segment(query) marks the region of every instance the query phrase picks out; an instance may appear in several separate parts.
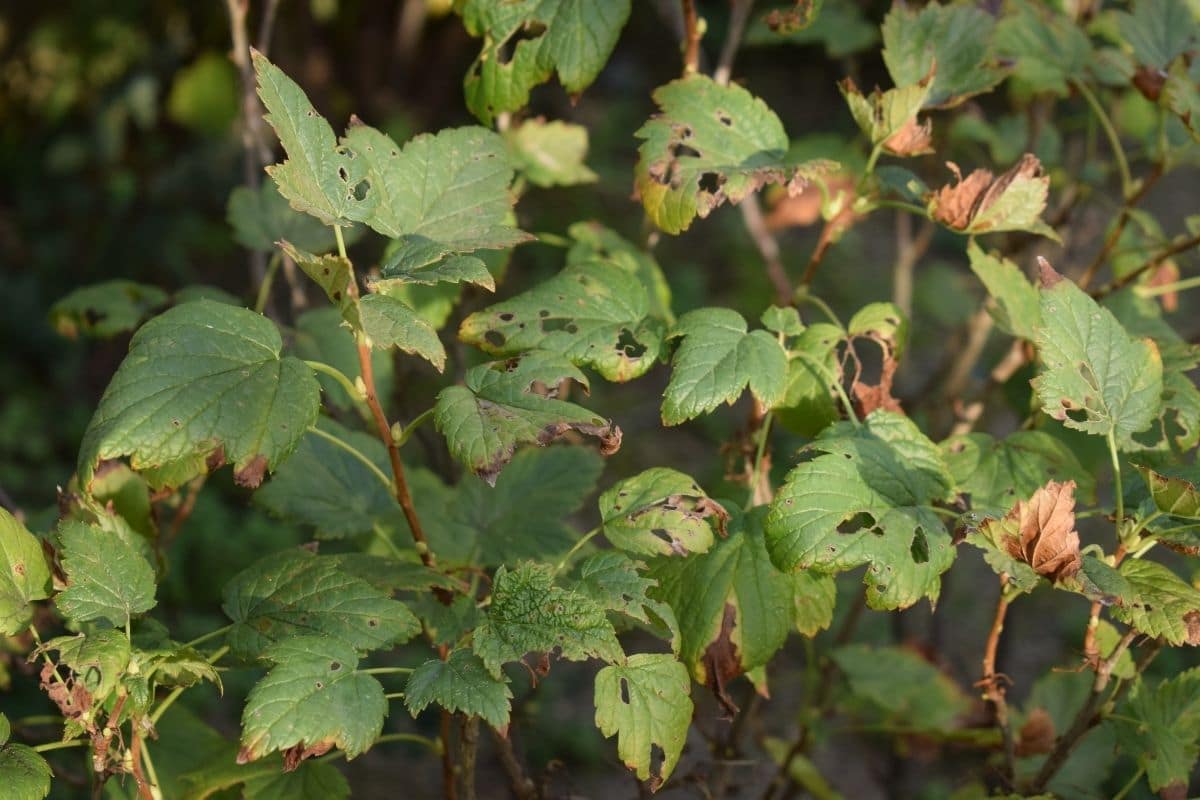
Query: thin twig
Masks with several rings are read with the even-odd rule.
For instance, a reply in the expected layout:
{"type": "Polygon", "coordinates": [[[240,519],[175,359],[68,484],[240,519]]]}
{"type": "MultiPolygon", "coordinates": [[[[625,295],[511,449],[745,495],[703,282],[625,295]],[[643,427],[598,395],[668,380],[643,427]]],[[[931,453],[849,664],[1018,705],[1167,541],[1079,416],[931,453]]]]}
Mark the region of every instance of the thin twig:
{"type": "Polygon", "coordinates": [[[754,0],[732,0],[728,33],[722,47],[717,67],[713,75],[714,81],[721,85],[727,84],[731,78],[733,64],[743,36],[745,28],[754,5],[754,0]]]}
{"type": "Polygon", "coordinates": [[[509,779],[511,789],[517,800],[535,800],[538,796],[537,788],[533,781],[527,777],[525,770],[515,753],[511,739],[494,728],[488,726],[497,747],[497,752],[502,765],[509,779]]]}
{"type": "Polygon", "coordinates": [[[207,476],[201,475],[192,481],[189,486],[188,493],[174,516],[166,534],[160,541],[160,548],[165,549],[177,538],[183,526],[190,517],[195,507],[199,494],[205,483],[207,476]]]}
{"type": "Polygon", "coordinates": [[[913,216],[903,211],[896,211],[896,234],[897,250],[895,263],[893,267],[893,301],[907,317],[911,318],[915,265],[928,249],[932,242],[936,227],[932,222],[926,220],[914,238],[912,228],[913,216]]]}
{"type": "MultiPolygon", "coordinates": [[[[262,167],[269,161],[270,153],[265,150],[260,133],[261,127],[261,118],[256,91],[256,83],[250,58],[250,50],[247,23],[249,0],[225,0],[230,20],[230,31],[232,42],[231,58],[238,70],[242,85],[241,110],[242,115],[243,171],[243,184],[256,190],[260,184],[262,167]]],[[[255,286],[261,286],[266,276],[266,255],[258,250],[252,250],[249,257],[252,277],[255,286]]]]}
{"type": "Polygon", "coordinates": [[[793,289],[780,255],[780,245],[767,227],[757,195],[751,194],[740,203],[740,207],[744,224],[763,260],[768,278],[774,288],[776,303],[782,306],[788,306],[792,301],[793,289]]]}
{"type": "Polygon", "coordinates": [[[1099,299],[1120,289],[1139,279],[1142,275],[1161,264],[1167,258],[1200,246],[1200,234],[1181,240],[1159,251],[1137,268],[1097,290],[1092,295],[1094,299],[1099,299]]]}
{"type": "Polygon", "coordinates": [[[1010,601],[1007,591],[1008,578],[1005,574],[1000,576],[1000,594],[997,602],[995,615],[988,637],[982,662],[983,675],[979,684],[992,707],[996,723],[1002,734],[1005,756],[1005,777],[1010,787],[1015,775],[1015,748],[1008,713],[1003,677],[996,673],[996,655],[1010,601]]]}
{"type": "Polygon", "coordinates": [[[443,709],[440,716],[440,736],[442,744],[442,766],[443,796],[445,800],[457,800],[456,752],[452,746],[454,741],[452,734],[453,713],[443,709]]]}
{"type": "Polygon", "coordinates": [[[258,38],[256,44],[256,49],[265,54],[269,52],[280,0],[266,0],[260,22],[258,38]]]}
{"type": "Polygon", "coordinates": [[[460,737],[459,776],[462,789],[461,794],[462,800],[476,800],[476,788],[475,783],[478,737],[479,733],[479,717],[472,715],[463,719],[460,729],[460,737]]]}
{"type": "Polygon", "coordinates": [[[1155,164],[1151,172],[1142,181],[1137,191],[1123,202],[1118,218],[1094,258],[1077,281],[1077,285],[1086,290],[1112,252],[1132,215],[1133,211],[1162,176],[1165,170],[1164,164],[1160,162],[1155,164]]]}
{"type": "Polygon", "coordinates": [[[697,73],[699,69],[700,40],[701,36],[695,4],[695,0],[681,0],[681,4],[685,26],[684,75],[697,73]]]}

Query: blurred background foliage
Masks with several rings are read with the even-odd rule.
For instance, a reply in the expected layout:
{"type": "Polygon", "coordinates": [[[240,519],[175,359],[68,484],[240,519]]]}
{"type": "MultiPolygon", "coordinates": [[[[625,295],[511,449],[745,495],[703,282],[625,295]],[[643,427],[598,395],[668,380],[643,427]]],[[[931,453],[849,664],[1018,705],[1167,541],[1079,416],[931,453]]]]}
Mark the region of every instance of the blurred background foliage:
{"type": "MultiPolygon", "coordinates": [[[[230,20],[221,0],[58,0],[52,3],[7,3],[0,13],[0,262],[4,299],[0,320],[0,502],[23,511],[33,528],[46,529],[56,515],[56,488],[68,484],[83,428],[128,344],[127,333],[106,340],[66,336],[50,322],[50,306],[75,288],[117,277],[155,286],[168,295],[199,285],[254,303],[253,257],[235,240],[225,214],[231,191],[244,183],[240,76],[230,57],[230,20]]],[[[281,0],[270,43],[270,57],[301,84],[337,129],[353,112],[403,142],[415,133],[474,122],[463,103],[462,78],[479,50],[445,0],[281,0]]],[[[675,0],[638,0],[615,52],[596,84],[576,99],[552,82],[535,90],[529,113],[582,124],[591,135],[587,163],[599,181],[569,188],[529,188],[516,208],[522,229],[560,235],[576,220],[595,219],[638,242],[647,238],[643,212],[631,195],[637,129],[654,110],[650,92],[680,73],[681,18],[675,0]]],[[[1088,262],[1120,202],[1095,151],[1098,133],[1080,98],[1033,92],[1036,81],[1015,80],[934,121],[938,153],[913,168],[931,186],[947,179],[941,160],[1002,170],[1031,148],[1054,178],[1048,219],[1064,204],[1063,186],[1071,185],[1068,247],[1008,237],[1023,266],[1043,252],[1064,272],[1088,262]]],[[[877,46],[887,0],[828,0],[815,25],[786,37],[770,31],[755,14],[734,77],[770,104],[805,154],[861,165],[867,152],[835,84],[849,75],[861,86],[890,85],[877,46]]],[[[226,471],[213,479],[171,552],[172,564],[161,605],[179,639],[219,625],[219,587],[257,554],[304,541],[307,535],[251,509],[248,494],[233,487],[226,471]]],[[[911,346],[898,378],[898,397],[934,433],[956,398],[938,393],[984,292],[968,269],[961,237],[939,229],[914,275],[911,346]]],[[[652,465],[686,468],[719,495],[725,473],[714,453],[744,423],[746,408],[711,415],[673,430],[659,427],[659,401],[667,374],[660,368],[629,386],[596,385],[591,407],[621,423],[626,440],[600,485],[652,465]]],[[[676,314],[702,304],[729,305],[752,319],[772,300],[772,289],[737,209],[723,208],[683,236],[658,240],[655,253],[673,287],[676,314]]],[[[582,666],[561,664],[555,677],[515,701],[524,749],[536,771],[572,764],[559,789],[625,797],[636,791],[588,720],[591,696],[577,696],[570,674],[582,666]]],[[[956,566],[935,617],[926,606],[890,616],[868,612],[861,638],[919,643],[966,687],[975,680],[994,588],[990,571],[956,566]]],[[[1184,165],[1160,182],[1117,249],[1133,261],[1196,210],[1197,152],[1178,123],[1161,128],[1156,107],[1130,88],[1110,108],[1139,170],[1167,137],[1184,165]]],[[[813,286],[844,315],[871,301],[892,299],[897,219],[884,211],[854,228],[830,251],[813,286]]],[[[1029,696],[1033,677],[1073,658],[1087,606],[1038,595],[1013,611],[1005,640],[1017,702],[1029,696]],[[1066,618],[1047,609],[1074,608],[1066,618]]],[[[352,782],[371,798],[403,784],[419,797],[436,792],[435,765],[415,750],[410,760],[370,754],[347,766],[352,782]]],[[[813,209],[791,206],[768,194],[769,223],[779,231],[785,265],[794,278],[803,270],[821,227],[813,209]]],[[[900,796],[924,762],[920,741],[908,752],[866,759],[858,797],[900,796]]],[[[391,402],[404,419],[421,412],[439,383],[433,371],[407,358],[396,366],[391,402]]],[[[805,658],[796,641],[772,682],[777,694],[756,724],[777,736],[787,725],[805,658]]],[[[500,292],[511,295],[561,267],[561,250],[536,244],[517,249],[500,292]]],[[[219,709],[214,694],[189,704],[229,733],[249,681],[232,672],[219,709]]],[[[710,67],[728,22],[728,2],[707,0],[697,3],[707,25],[702,59],[710,67]]],[[[1019,376],[1006,387],[1010,413],[990,422],[999,430],[1025,415],[1028,384],[1019,376]]],[[[470,289],[455,312],[445,296],[417,298],[452,314],[447,343],[461,314],[488,302],[483,292],[470,289]]],[[[1192,342],[1200,330],[1195,303],[1184,295],[1172,320],[1192,342]]],[[[8,713],[35,713],[43,701],[32,690],[4,700],[8,713]]],[[[1101,796],[1110,765],[1102,752],[1081,796],[1101,796]]],[[[424,437],[424,458],[437,471],[453,470],[432,437],[424,437]]],[[[0,661],[0,683],[33,682],[22,664],[0,661]]],[[[1054,674],[1039,691],[1063,697],[1073,676],[1054,674]]],[[[699,729],[720,728],[710,701],[700,699],[699,729]]],[[[355,262],[377,263],[382,253],[365,244],[354,248],[355,262]]],[[[1174,650],[1154,666],[1163,675],[1185,666],[1174,650]]],[[[450,346],[451,374],[460,377],[468,351],[450,346]]],[[[922,775],[923,797],[949,796],[930,775],[922,775]]],[[[291,299],[280,283],[271,299],[286,320],[291,299]]],[[[836,759],[862,758],[857,745],[842,743],[836,759]]],[[[859,591],[857,575],[838,582],[852,595],[859,591]]],[[[251,3],[252,35],[263,3],[251,3]]],[[[998,341],[981,374],[1004,350],[998,341]]],[[[141,314],[135,296],[127,313],[141,314]]]]}

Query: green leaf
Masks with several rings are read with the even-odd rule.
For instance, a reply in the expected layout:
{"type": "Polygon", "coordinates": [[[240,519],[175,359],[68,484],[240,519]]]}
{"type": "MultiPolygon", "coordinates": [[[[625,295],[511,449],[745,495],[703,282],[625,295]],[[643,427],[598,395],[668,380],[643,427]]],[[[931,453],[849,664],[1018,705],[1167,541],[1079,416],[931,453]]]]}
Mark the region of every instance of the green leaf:
{"type": "Polygon", "coordinates": [[[1200,470],[1195,465],[1188,467],[1164,467],[1156,469],[1144,466],[1138,468],[1148,488],[1155,507],[1164,514],[1187,519],[1200,520],[1200,470]]]}
{"type": "Polygon", "coordinates": [[[826,161],[796,162],[788,158],[789,140],[780,120],[764,102],[737,85],[719,85],[705,75],[693,74],[657,88],[652,96],[661,111],[634,134],[642,141],[635,173],[635,187],[651,220],[664,231],[675,234],[687,229],[696,216],[703,218],[726,201],[735,204],[766,184],[784,184],[792,194],[804,187],[811,178],[835,166],[826,161]]]}
{"type": "Polygon", "coordinates": [[[360,299],[359,308],[363,331],[375,349],[389,349],[394,347],[408,353],[420,356],[430,362],[440,372],[444,369],[446,353],[435,329],[403,301],[384,294],[370,294],[360,299]]]}
{"type": "Polygon", "coordinates": [[[1040,431],[1017,431],[1000,440],[988,434],[974,433],[953,436],[941,444],[941,450],[951,475],[955,476],[957,491],[970,495],[972,509],[1004,513],[1019,499],[1028,497],[1045,484],[1047,478],[1058,481],[1075,480],[1077,487],[1076,496],[1088,503],[1095,497],[1095,476],[1080,464],[1073,451],[1059,439],[1040,431]]]}
{"type": "Polygon", "coordinates": [[[432,659],[417,667],[409,678],[405,688],[405,705],[414,717],[432,703],[436,703],[446,710],[479,717],[497,729],[504,730],[509,725],[511,693],[507,678],[494,678],[480,659],[469,648],[453,650],[447,660],[432,659]]]}
{"type": "Polygon", "coordinates": [[[97,461],[129,455],[133,469],[177,464],[176,481],[204,473],[206,459],[219,452],[235,466],[235,481],[256,488],[267,470],[284,460],[296,447],[306,428],[317,420],[319,387],[310,369],[294,357],[281,357],[282,342],[274,323],[248,310],[202,300],[176,307],[145,324],[132,339],[129,352],[105,392],[83,438],[77,466],[81,485],[90,485],[97,461]]]}
{"type": "Polygon", "coordinates": [[[349,552],[329,555],[342,571],[365,581],[374,587],[389,594],[398,591],[425,593],[434,588],[452,589],[457,585],[455,580],[423,565],[418,561],[415,552],[411,554],[412,560],[363,552],[349,552]]]}
{"type": "Polygon", "coordinates": [[[592,554],[579,564],[579,581],[575,588],[579,592],[592,599],[607,610],[616,612],[651,627],[655,625],[655,618],[662,622],[674,650],[678,651],[680,634],[678,623],[671,608],[665,604],[648,596],[658,583],[653,579],[644,577],[638,572],[645,569],[645,564],[631,559],[622,553],[610,549],[592,554]]]}
{"type": "Polygon", "coordinates": [[[681,555],[706,552],[711,546],[713,541],[713,524],[723,535],[729,515],[721,505],[707,496],[691,476],[669,468],[657,467],[620,481],[602,494],[599,503],[604,535],[614,546],[626,551],[647,555],[681,555]]]}
{"type": "Polygon", "coordinates": [[[699,681],[718,688],[734,675],[722,674],[722,665],[730,660],[746,672],[766,665],[793,629],[813,630],[812,616],[808,611],[814,590],[825,593],[819,603],[832,610],[832,580],[825,576],[783,574],[770,562],[762,529],[765,507],[745,513],[733,511],[728,537],[720,540],[706,553],[680,558],[655,559],[647,576],[660,582],[649,594],[671,606],[680,625],[680,658],[699,681]]]}
{"type": "Polygon", "coordinates": [[[1168,787],[1174,787],[1186,794],[1186,787],[1200,752],[1200,668],[1194,668],[1161,681],[1152,687],[1145,681],[1138,684],[1120,715],[1114,716],[1124,748],[1137,758],[1139,765],[1146,770],[1150,789],[1166,795],[1168,787]]]}
{"type": "Polygon", "coordinates": [[[93,704],[102,704],[115,692],[128,668],[131,654],[130,644],[123,630],[107,629],[98,629],[92,633],[58,637],[45,642],[35,654],[58,651],[58,663],[69,667],[79,685],[87,691],[93,704]]]}
{"type": "Polygon", "coordinates": [[[1088,37],[1076,22],[1042,3],[1033,4],[1019,0],[997,25],[994,40],[997,55],[1014,63],[1014,78],[1026,86],[1031,93],[1051,92],[1061,97],[1068,96],[1070,81],[1081,78],[1092,58],[1092,48],[1088,37]]]}
{"type": "Polygon", "coordinates": [[[279,240],[279,246],[284,255],[289,258],[311,279],[322,289],[330,301],[351,325],[358,327],[360,323],[351,285],[353,278],[353,267],[348,259],[336,254],[315,255],[298,248],[286,240],[279,240]]]}
{"type": "Polygon", "coordinates": [[[221,678],[215,667],[196,649],[167,641],[166,646],[147,651],[140,651],[134,656],[139,664],[139,673],[158,686],[173,687],[188,687],[203,681],[208,681],[216,685],[219,691],[223,690],[221,678]]]}
{"type": "Polygon", "coordinates": [[[540,187],[569,186],[595,182],[599,177],[584,164],[588,148],[588,132],[586,127],[556,120],[548,122],[540,118],[525,120],[518,126],[509,128],[504,134],[514,164],[530,183],[540,187]]]}
{"type": "MultiPolygon", "coordinates": [[[[387,526],[405,525],[400,519],[401,511],[393,494],[361,460],[323,437],[310,432],[305,435],[295,453],[254,496],[254,502],[276,516],[315,527],[320,538],[333,539],[371,532],[377,524],[387,526]]],[[[386,475],[390,469],[387,453],[377,436],[350,430],[324,417],[318,427],[362,453],[386,475]]]]}
{"type": "Polygon", "coordinates": [[[459,329],[459,339],[495,355],[512,355],[538,348],[557,353],[579,367],[590,367],[609,380],[623,382],[641,376],[658,361],[666,328],[662,321],[650,316],[650,302],[642,282],[620,264],[600,259],[571,263],[554,277],[517,296],[469,315],[459,329]]]}
{"type": "MultiPolygon", "coordinates": [[[[337,309],[325,307],[302,312],[298,317],[293,341],[294,355],[305,360],[319,361],[334,367],[353,380],[360,375],[361,369],[354,335],[337,309]]],[[[377,393],[381,397],[391,397],[394,384],[394,365],[390,352],[374,349],[371,358],[377,393]]],[[[360,399],[351,397],[340,383],[329,375],[316,373],[325,402],[338,409],[348,410],[360,399]]]]}
{"type": "MultiPolygon", "coordinates": [[[[310,758],[300,762],[292,771],[286,771],[283,757],[277,754],[264,757],[251,763],[239,763],[237,746],[226,742],[210,729],[206,729],[218,740],[201,751],[205,758],[197,759],[195,753],[189,750],[186,763],[188,768],[178,775],[178,793],[167,793],[167,781],[163,780],[164,796],[184,800],[207,800],[213,797],[239,797],[243,800],[346,800],[350,795],[349,785],[336,767],[329,763],[310,758]],[[230,795],[227,791],[240,785],[244,788],[241,792],[230,795]]],[[[160,764],[160,753],[174,741],[170,735],[176,731],[170,728],[164,731],[161,721],[157,727],[163,736],[155,751],[155,764],[162,779],[163,768],[160,764]]],[[[164,717],[164,722],[178,713],[176,705],[164,717]]]]}
{"type": "Polygon", "coordinates": [[[491,291],[495,291],[495,280],[484,261],[476,256],[456,254],[454,247],[413,233],[396,239],[385,255],[381,268],[382,279],[373,284],[373,290],[404,299],[394,290],[407,284],[418,284],[426,286],[433,286],[440,282],[457,283],[473,283],[491,291]]]}
{"type": "Polygon", "coordinates": [[[329,123],[318,114],[301,88],[259,52],[253,50],[252,59],[258,82],[258,93],[269,114],[265,118],[275,131],[288,157],[283,163],[268,167],[267,171],[294,209],[314,216],[326,225],[348,226],[355,221],[367,221],[379,204],[378,187],[368,177],[368,160],[357,155],[351,147],[339,144],[329,123]]]}
{"type": "Polygon", "coordinates": [[[449,386],[438,395],[434,417],[437,428],[446,438],[451,454],[493,486],[499,471],[511,460],[517,446],[524,443],[544,445],[570,431],[599,438],[602,454],[608,455],[620,448],[621,432],[615,424],[577,405],[534,392],[535,382],[552,389],[565,379],[573,379],[587,389],[587,380],[579,370],[560,356],[543,351],[531,351],[516,361],[494,362],[477,366],[467,371],[464,386],[449,386]]]}
{"type": "Polygon", "coordinates": [[[624,654],[603,609],[582,594],[553,585],[553,570],[550,566],[526,562],[513,570],[501,566],[494,575],[492,599],[485,622],[476,629],[473,648],[494,678],[500,679],[502,663],[519,660],[529,652],[550,653],[557,648],[562,659],[578,661],[594,657],[611,663],[624,660],[624,654]]]}
{"type": "Polygon", "coordinates": [[[618,736],[618,757],[642,780],[649,780],[651,790],[655,790],[670,777],[681,755],[693,713],[688,672],[685,666],[668,654],[643,653],[630,656],[625,664],[607,666],[596,675],[594,691],[597,727],[605,737],[618,736]],[[657,746],[662,752],[661,764],[653,767],[653,751],[657,746]]]}
{"type": "MultiPolygon", "coordinates": [[[[1005,517],[987,517],[976,527],[969,530],[963,540],[982,551],[985,561],[997,575],[1006,576],[1009,584],[1018,591],[1027,593],[1031,592],[1041,584],[1041,577],[1031,565],[1014,557],[1009,551],[1006,543],[1009,538],[1020,538],[1019,521],[1005,517]]],[[[1083,588],[1083,593],[1087,595],[1103,593],[1093,591],[1094,587],[1088,585],[1083,588]]],[[[1021,497],[1032,496],[1031,492],[1021,497]]]]}
{"type": "Polygon", "coordinates": [[[767,407],[777,405],[783,398],[788,373],[787,354],[774,336],[765,331],[758,330],[748,333],[746,322],[737,312],[724,308],[705,308],[683,314],[669,338],[682,337],[682,342],[673,356],[671,378],[663,395],[662,420],[665,425],[675,425],[712,411],[723,402],[732,405],[746,388],[767,407]]]}
{"type": "Polygon", "coordinates": [[[868,304],[855,313],[847,325],[847,332],[850,337],[861,337],[873,339],[896,360],[903,355],[908,343],[909,322],[906,315],[895,304],[888,302],[878,302],[868,304]]]}
{"type": "Polygon", "coordinates": [[[5,714],[0,714],[0,776],[3,776],[5,795],[12,800],[41,800],[49,795],[53,773],[50,766],[41,755],[29,746],[8,741],[12,729],[5,714]]]}
{"type": "Polygon", "coordinates": [[[1044,371],[1032,382],[1044,413],[1061,421],[1066,427],[1097,435],[1114,435],[1122,449],[1129,447],[1132,435],[1149,427],[1159,413],[1162,390],[1162,365],[1158,350],[1152,341],[1132,339],[1108,310],[1100,307],[1072,282],[1054,274],[1058,281],[1040,290],[1042,326],[1038,329],[1036,343],[1044,371]]]}
{"type": "Polygon", "coordinates": [[[1033,341],[1041,324],[1041,317],[1038,291],[1015,263],[992,253],[985,253],[973,239],[968,244],[968,254],[971,269],[983,283],[992,299],[988,309],[999,328],[1008,334],[1033,341]]]}
{"type": "Polygon", "coordinates": [[[214,137],[226,136],[239,113],[240,89],[237,69],[225,53],[209,50],[200,54],[192,63],[175,73],[166,102],[167,116],[176,123],[199,133],[214,137]]]}
{"type": "Polygon", "coordinates": [[[49,598],[51,589],[51,575],[39,540],[28,531],[25,526],[6,510],[0,508],[0,635],[12,636],[26,628],[32,619],[34,601],[49,598]]]}
{"type": "Polygon", "coordinates": [[[305,761],[298,769],[291,771],[276,770],[269,774],[248,777],[243,784],[242,800],[345,800],[350,797],[350,785],[341,772],[331,764],[305,761]]]}
{"type": "Polygon", "coordinates": [[[1194,10],[1183,0],[1138,0],[1132,4],[1132,12],[1114,11],[1121,35],[1132,49],[1137,62],[1143,66],[1165,71],[1175,59],[1195,48],[1198,26],[1194,10]]]}
{"type": "Polygon", "coordinates": [[[852,694],[867,703],[888,719],[895,719],[908,728],[931,731],[945,730],[955,726],[956,720],[967,713],[972,701],[953,680],[914,651],[898,647],[877,647],[855,644],[837,648],[832,655],[833,660],[846,677],[852,694]]]}
{"type": "Polygon", "coordinates": [[[1181,579],[1163,565],[1141,559],[1128,559],[1119,566],[1120,575],[1127,581],[1128,589],[1110,609],[1114,618],[1130,625],[1140,632],[1153,637],[1162,637],[1172,646],[1200,644],[1200,591],[1181,579]]]}
{"type": "Polygon", "coordinates": [[[612,261],[637,277],[645,288],[649,303],[649,316],[660,319],[669,326],[674,324],[675,319],[671,309],[671,290],[661,268],[648,251],[635,245],[612,230],[595,222],[578,222],[570,226],[568,232],[573,241],[567,256],[567,264],[574,264],[602,259],[612,261]]]}
{"type": "Polygon", "coordinates": [[[167,293],[156,287],[127,280],[118,279],[103,282],[79,288],[57,301],[51,308],[49,316],[50,324],[64,337],[74,339],[81,335],[94,338],[110,338],[122,333],[136,329],[153,310],[165,304],[168,298],[167,293]]]}
{"type": "Polygon", "coordinates": [[[257,658],[273,643],[308,634],[322,634],[337,643],[362,651],[387,647],[410,639],[421,631],[419,622],[407,608],[362,580],[342,570],[335,558],[315,556],[298,548],[268,555],[234,577],[224,588],[222,608],[234,624],[226,639],[235,654],[244,658],[257,658]]]}
{"type": "Polygon", "coordinates": [[[884,91],[877,88],[869,95],[864,95],[852,79],[847,78],[839,82],[839,88],[855,121],[873,146],[883,145],[888,152],[901,156],[908,156],[931,152],[928,127],[923,128],[917,121],[917,114],[925,104],[933,85],[932,76],[927,76],[917,83],[884,91]],[[918,135],[907,147],[892,138],[907,126],[912,126],[918,135]]]}
{"type": "Polygon", "coordinates": [[[323,752],[328,746],[339,747],[349,760],[367,750],[380,734],[387,709],[383,688],[375,678],[357,671],[358,655],[353,647],[342,641],[319,635],[305,635],[279,641],[262,654],[276,665],[249,691],[242,719],[243,730],[238,762],[252,761],[272,752],[297,747],[323,752]]]}
{"type": "Polygon", "coordinates": [[[841,416],[831,383],[841,377],[841,367],[838,355],[839,345],[846,340],[845,332],[838,327],[827,323],[817,323],[807,327],[790,346],[787,380],[784,396],[777,408],[777,416],[786,427],[811,438],[841,416]]]}
{"type": "Polygon", "coordinates": [[[803,334],[805,327],[796,308],[792,306],[782,307],[771,305],[760,315],[760,321],[767,330],[784,335],[786,337],[795,337],[803,334]]]}
{"type": "MultiPolygon", "coordinates": [[[[246,186],[238,186],[231,192],[227,204],[226,218],[238,243],[249,249],[265,253],[273,253],[278,242],[287,241],[300,250],[315,253],[326,253],[336,248],[335,236],[329,228],[311,216],[294,210],[272,181],[264,181],[257,190],[246,186]]],[[[344,241],[349,245],[361,235],[362,227],[348,227],[344,232],[344,241]]]]}
{"type": "Polygon", "coordinates": [[[78,623],[104,618],[117,627],[124,627],[133,615],[147,611],[155,606],[155,572],[149,562],[123,538],[112,532],[76,521],[69,521],[60,526],[58,535],[61,546],[60,558],[67,577],[67,587],[56,596],[56,604],[66,617],[78,623]]]}
{"type": "Polygon", "coordinates": [[[967,5],[942,5],[933,1],[919,10],[895,5],[885,18],[882,27],[884,61],[895,84],[902,87],[918,84],[936,67],[934,82],[924,103],[926,107],[952,107],[975,95],[989,91],[1003,79],[1005,73],[991,52],[991,41],[995,23],[992,16],[983,10],[967,5]]]}
{"type": "Polygon", "coordinates": [[[467,107],[484,123],[490,125],[497,114],[515,111],[528,104],[530,90],[556,75],[567,92],[577,95],[595,80],[611,53],[630,12],[630,0],[464,0],[458,10],[469,33],[483,39],[483,48],[464,79],[467,107]]]}
{"type": "Polygon", "coordinates": [[[375,192],[376,204],[361,220],[383,235],[393,237],[414,235],[441,243],[456,252],[507,248],[531,238],[508,224],[513,198],[508,189],[514,175],[504,141],[498,134],[475,125],[416,136],[400,148],[390,137],[371,127],[352,121],[343,142],[365,162],[367,178],[375,192]]]}
{"type": "Polygon", "coordinates": [[[786,571],[813,569],[838,573],[866,564],[867,603],[873,608],[890,609],[909,607],[923,596],[936,603],[940,590],[940,576],[954,560],[954,551],[941,519],[931,504],[951,499],[953,483],[939,449],[908,418],[896,413],[877,409],[857,429],[847,422],[834,425],[803,451],[810,456],[790,472],[772,504],[766,523],[767,543],[773,562],[786,571]]]}

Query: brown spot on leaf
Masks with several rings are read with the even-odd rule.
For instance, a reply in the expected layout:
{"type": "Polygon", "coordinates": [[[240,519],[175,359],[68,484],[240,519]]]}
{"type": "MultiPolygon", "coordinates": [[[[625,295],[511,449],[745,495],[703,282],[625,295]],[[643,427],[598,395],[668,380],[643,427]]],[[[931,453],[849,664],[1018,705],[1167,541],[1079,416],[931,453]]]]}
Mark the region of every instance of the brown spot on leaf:
{"type": "Polygon", "coordinates": [[[1032,710],[1019,731],[1015,749],[1016,755],[1023,757],[1047,754],[1052,751],[1056,742],[1056,732],[1052,718],[1046,710],[1039,707],[1032,710]]]}
{"type": "Polygon", "coordinates": [[[1186,640],[1189,645],[1196,646],[1200,646],[1200,611],[1193,610],[1187,613],[1184,617],[1184,621],[1187,627],[1187,635],[1186,640]]]}
{"type": "Polygon", "coordinates": [[[211,473],[223,466],[226,462],[226,457],[224,447],[220,445],[206,457],[205,464],[207,471],[211,473]]]}
{"type": "Polygon", "coordinates": [[[739,709],[725,689],[730,682],[743,672],[739,654],[731,637],[736,621],[736,606],[726,602],[719,633],[706,649],[702,658],[706,676],[706,684],[721,705],[727,717],[731,718],[737,714],[739,709]]]}
{"type": "Polygon", "coordinates": [[[1062,483],[1051,481],[1037,490],[1028,501],[1018,501],[1005,517],[1005,521],[1015,521],[1018,525],[1018,535],[1006,537],[1004,544],[1010,555],[1032,566],[1038,573],[1058,582],[1074,575],[1081,567],[1079,536],[1075,528],[1074,493],[1076,485],[1073,480],[1062,483]]]}
{"type": "Polygon", "coordinates": [[[267,469],[268,463],[267,457],[262,454],[258,454],[243,467],[234,472],[234,480],[237,485],[253,489],[261,485],[267,469]]]}
{"type": "Polygon", "coordinates": [[[1051,288],[1060,282],[1065,279],[1044,257],[1038,256],[1037,260],[1039,268],[1039,283],[1042,288],[1051,288]]]}
{"type": "Polygon", "coordinates": [[[1188,796],[1188,788],[1186,784],[1182,782],[1177,782],[1168,785],[1159,790],[1159,797],[1163,800],[1187,800],[1188,796]]]}
{"type": "Polygon", "coordinates": [[[1161,95],[1164,86],[1168,78],[1168,74],[1164,70],[1150,67],[1142,66],[1135,73],[1132,80],[1133,84],[1144,97],[1152,102],[1157,103],[1161,95]]]}
{"type": "MultiPolygon", "coordinates": [[[[283,751],[284,772],[296,771],[304,760],[325,754],[333,748],[333,742],[326,741],[307,747],[303,742],[283,751]]],[[[239,763],[245,763],[240,761],[241,755],[239,752],[239,763]]]]}

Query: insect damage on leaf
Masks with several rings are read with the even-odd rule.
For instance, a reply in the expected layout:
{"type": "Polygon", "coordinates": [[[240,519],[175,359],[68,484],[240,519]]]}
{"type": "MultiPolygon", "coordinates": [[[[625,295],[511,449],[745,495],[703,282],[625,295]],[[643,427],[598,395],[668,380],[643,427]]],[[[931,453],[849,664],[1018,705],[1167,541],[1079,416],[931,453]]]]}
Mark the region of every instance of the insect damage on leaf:
{"type": "Polygon", "coordinates": [[[1074,576],[1081,569],[1080,542],[1078,532],[1075,527],[1075,481],[1071,480],[1062,483],[1051,481],[1034,493],[1029,500],[1018,501],[1003,519],[989,520],[983,527],[997,545],[1002,547],[1013,558],[1030,565],[1037,573],[1056,582],[1061,582],[1074,576]]]}

